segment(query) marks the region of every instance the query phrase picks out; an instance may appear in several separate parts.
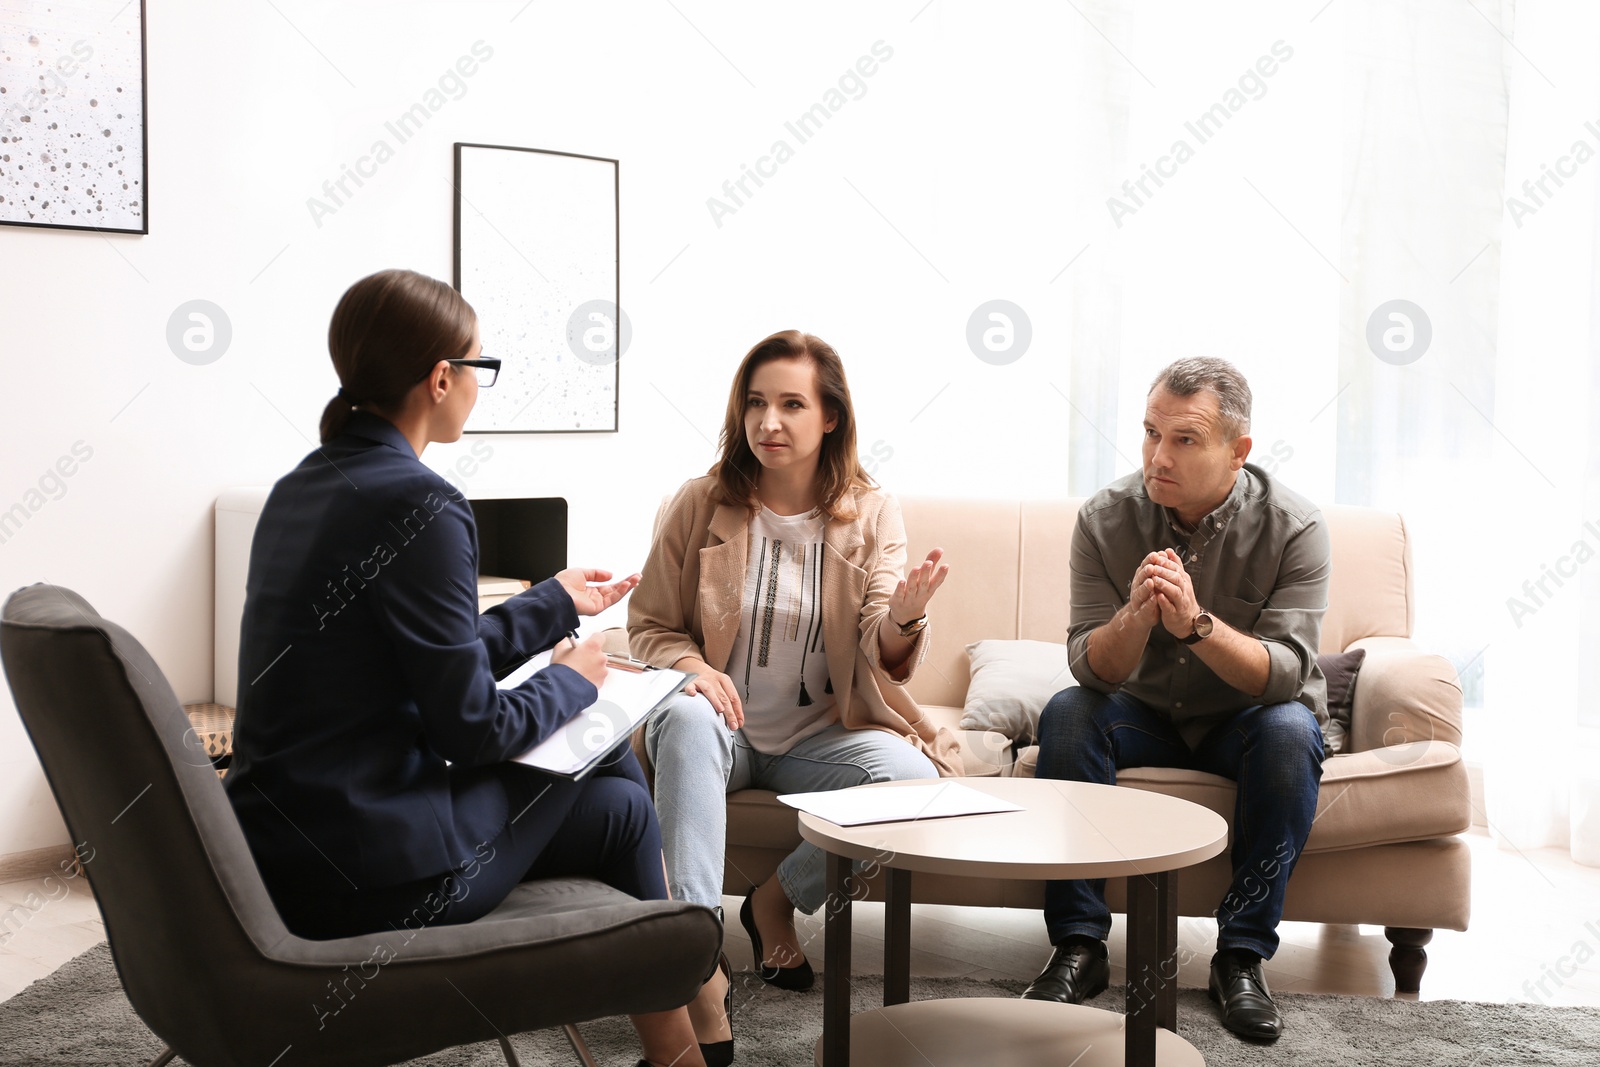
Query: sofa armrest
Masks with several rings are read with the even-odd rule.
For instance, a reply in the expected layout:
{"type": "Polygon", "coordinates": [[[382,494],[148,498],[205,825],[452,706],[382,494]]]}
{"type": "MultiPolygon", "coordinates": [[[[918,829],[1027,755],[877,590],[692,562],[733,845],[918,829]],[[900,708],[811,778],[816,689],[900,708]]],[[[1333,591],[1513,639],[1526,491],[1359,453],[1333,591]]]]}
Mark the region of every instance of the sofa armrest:
{"type": "Polygon", "coordinates": [[[1433,740],[1460,746],[1462,735],[1462,690],[1453,665],[1444,657],[1423,651],[1412,639],[1397,637],[1370,637],[1353,642],[1347,650],[1366,649],[1367,655],[1356,677],[1348,751],[1352,753],[1433,740]]]}

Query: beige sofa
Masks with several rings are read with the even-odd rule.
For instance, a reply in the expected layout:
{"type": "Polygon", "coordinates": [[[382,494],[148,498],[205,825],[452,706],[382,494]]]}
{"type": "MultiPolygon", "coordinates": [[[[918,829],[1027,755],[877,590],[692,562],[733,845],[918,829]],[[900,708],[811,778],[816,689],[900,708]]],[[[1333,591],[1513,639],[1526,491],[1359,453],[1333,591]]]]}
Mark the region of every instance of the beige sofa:
{"type": "MultiPolygon", "coordinates": [[[[1287,892],[1285,919],[1329,923],[1383,925],[1393,946],[1390,958],[1399,991],[1415,991],[1427,959],[1422,948],[1435,928],[1465,930],[1470,911],[1470,863],[1462,834],[1471,822],[1468,775],[1460,754],[1461,690],[1450,662],[1419,649],[1410,638],[1414,616],[1410,544],[1400,515],[1366,509],[1326,508],[1334,554],[1330,606],[1323,625],[1321,653],[1367,648],[1356,682],[1348,753],[1326,760],[1316,823],[1287,892]]],[[[911,560],[938,546],[946,550],[952,574],[931,607],[933,646],[909,689],[928,712],[958,729],[969,678],[966,645],[987,638],[1065,642],[1069,618],[1069,546],[1079,500],[1040,502],[961,501],[902,497],[911,560]]],[[[766,879],[799,839],[794,811],[779,804],[770,791],[748,790],[730,795],[725,892],[736,895],[766,879]]],[[[1042,884],[918,875],[913,896],[918,902],[1042,908],[1042,884]]],[[[1232,820],[1234,782],[1213,775],[1169,769],[1127,769],[1119,774],[1119,785],[1168,793],[1209,807],[1232,820]]],[[[963,731],[968,774],[1032,775],[1037,749],[1014,752],[1011,738],[963,731]]],[[[1227,852],[1178,877],[1180,915],[1212,916],[1231,881],[1227,852]]],[[[1122,881],[1107,886],[1113,910],[1125,907],[1122,881]]]]}
{"type": "MultiPolygon", "coordinates": [[[[1413,613],[1409,540],[1398,514],[1333,506],[1326,510],[1335,554],[1329,610],[1323,626],[1322,652],[1368,648],[1355,688],[1350,753],[1326,762],[1316,825],[1288,889],[1285,914],[1290,920],[1384,925],[1393,943],[1397,989],[1415,989],[1426,960],[1421,947],[1435,928],[1465,930],[1470,906],[1470,865],[1465,843],[1456,836],[1470,825],[1469,785],[1459,751],[1461,692],[1449,662],[1421,651],[1410,641],[1413,613]]],[[[910,689],[927,711],[957,730],[969,681],[966,644],[985,639],[1066,640],[1069,602],[1069,546],[1078,502],[982,502],[902,497],[912,560],[938,545],[947,551],[953,572],[932,606],[932,646],[910,689]]],[[[216,702],[235,703],[238,628],[251,535],[268,488],[228,490],[217,502],[216,702]]],[[[730,795],[725,892],[737,895],[766,878],[799,841],[795,814],[767,791],[749,790],[730,795]]],[[[913,897],[921,902],[1041,908],[1042,884],[918,875],[913,897]]],[[[1167,769],[1129,769],[1119,774],[1119,784],[1182,796],[1231,817],[1234,787],[1226,778],[1167,769]]],[[[1014,751],[1010,737],[965,732],[967,773],[1032,775],[1036,750],[1014,751]]],[[[1230,882],[1226,853],[1179,876],[1179,908],[1183,915],[1210,916],[1230,882]]],[[[1115,909],[1123,906],[1123,886],[1114,880],[1107,889],[1115,909]]]]}

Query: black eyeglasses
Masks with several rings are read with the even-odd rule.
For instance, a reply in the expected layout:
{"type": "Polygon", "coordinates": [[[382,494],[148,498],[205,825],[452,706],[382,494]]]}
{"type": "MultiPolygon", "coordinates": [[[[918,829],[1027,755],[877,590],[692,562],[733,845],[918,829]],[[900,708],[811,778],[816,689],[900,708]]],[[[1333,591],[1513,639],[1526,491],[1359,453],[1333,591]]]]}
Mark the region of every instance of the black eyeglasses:
{"type": "Polygon", "coordinates": [[[503,361],[497,358],[479,358],[477,359],[452,359],[444,361],[452,365],[473,368],[480,388],[492,387],[495,383],[503,361]]]}

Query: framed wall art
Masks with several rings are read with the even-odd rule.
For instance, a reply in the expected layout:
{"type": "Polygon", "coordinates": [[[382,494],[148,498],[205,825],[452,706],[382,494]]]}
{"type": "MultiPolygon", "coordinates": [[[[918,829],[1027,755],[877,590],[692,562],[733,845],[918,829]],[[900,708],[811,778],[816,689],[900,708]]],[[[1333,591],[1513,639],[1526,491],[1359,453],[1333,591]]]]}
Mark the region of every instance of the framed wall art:
{"type": "Polygon", "coordinates": [[[143,0],[0,0],[0,224],[141,234],[148,233],[146,101],[145,14],[143,0]]]}
{"type": "Polygon", "coordinates": [[[483,353],[504,360],[497,385],[481,392],[466,432],[616,432],[621,358],[630,342],[628,323],[619,306],[619,181],[617,160],[530,148],[456,143],[454,165],[454,284],[478,312],[483,353]]]}

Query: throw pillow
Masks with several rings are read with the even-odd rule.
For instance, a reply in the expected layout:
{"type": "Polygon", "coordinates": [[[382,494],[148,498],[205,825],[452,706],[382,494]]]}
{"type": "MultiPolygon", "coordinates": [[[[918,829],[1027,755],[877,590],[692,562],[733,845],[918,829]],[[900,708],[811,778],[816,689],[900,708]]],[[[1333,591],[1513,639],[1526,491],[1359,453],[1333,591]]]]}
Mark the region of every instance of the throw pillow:
{"type": "Polygon", "coordinates": [[[1032,743],[1037,733],[1037,724],[1043,708],[1052,696],[1075,683],[1069,667],[1067,646],[1063,643],[1023,640],[983,640],[967,645],[971,675],[960,725],[964,729],[997,731],[1012,739],[1017,747],[1032,743]]]}
{"type": "Polygon", "coordinates": [[[1327,682],[1327,708],[1330,720],[1325,732],[1325,749],[1328,756],[1338,755],[1348,751],[1348,742],[1357,673],[1366,655],[1365,649],[1318,656],[1318,663],[1327,682]]]}

